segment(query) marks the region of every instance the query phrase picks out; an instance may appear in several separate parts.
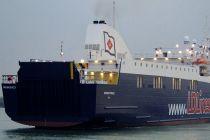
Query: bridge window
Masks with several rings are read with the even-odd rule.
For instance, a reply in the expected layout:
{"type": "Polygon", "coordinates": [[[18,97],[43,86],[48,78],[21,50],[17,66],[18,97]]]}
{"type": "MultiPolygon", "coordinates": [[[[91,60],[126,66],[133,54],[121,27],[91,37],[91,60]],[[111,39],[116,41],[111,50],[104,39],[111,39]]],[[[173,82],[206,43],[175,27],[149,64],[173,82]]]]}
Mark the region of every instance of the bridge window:
{"type": "Polygon", "coordinates": [[[175,90],[181,90],[181,79],[177,78],[173,78],[172,81],[172,89],[175,90]]]}
{"type": "Polygon", "coordinates": [[[163,88],[163,82],[162,77],[154,77],[153,80],[153,88],[154,88],[158,89],[163,88]]]}
{"type": "Polygon", "coordinates": [[[190,83],[190,90],[197,90],[198,81],[196,80],[191,80],[190,83]]]}

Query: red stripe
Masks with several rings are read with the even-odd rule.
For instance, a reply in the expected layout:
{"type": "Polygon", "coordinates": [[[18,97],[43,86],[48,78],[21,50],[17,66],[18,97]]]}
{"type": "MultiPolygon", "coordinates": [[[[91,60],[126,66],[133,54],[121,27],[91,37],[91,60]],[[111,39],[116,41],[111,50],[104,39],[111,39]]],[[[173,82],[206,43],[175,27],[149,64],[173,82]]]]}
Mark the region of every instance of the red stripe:
{"type": "Polygon", "coordinates": [[[163,126],[174,125],[189,124],[195,123],[193,124],[198,123],[205,123],[209,122],[209,119],[195,119],[193,120],[180,120],[172,121],[158,122],[149,122],[150,125],[159,125],[163,126]]]}

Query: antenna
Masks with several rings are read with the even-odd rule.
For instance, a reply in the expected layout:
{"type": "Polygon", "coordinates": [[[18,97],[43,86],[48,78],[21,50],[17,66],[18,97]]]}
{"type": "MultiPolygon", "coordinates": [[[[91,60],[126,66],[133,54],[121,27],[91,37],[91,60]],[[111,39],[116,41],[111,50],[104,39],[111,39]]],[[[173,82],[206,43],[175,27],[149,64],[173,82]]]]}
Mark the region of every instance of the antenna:
{"type": "Polygon", "coordinates": [[[204,45],[209,47],[210,43],[210,38],[208,32],[209,31],[208,24],[208,16],[205,16],[205,23],[204,32],[205,42],[204,40],[204,45]]]}
{"type": "Polygon", "coordinates": [[[60,50],[60,54],[62,58],[64,54],[63,49],[63,41],[59,42],[61,43],[60,50]]]}
{"type": "Polygon", "coordinates": [[[115,28],[115,0],[113,2],[113,28],[115,28]]]}
{"type": "Polygon", "coordinates": [[[205,16],[205,23],[204,27],[205,25],[204,30],[204,34],[206,40],[208,37],[208,16],[205,16]]]}

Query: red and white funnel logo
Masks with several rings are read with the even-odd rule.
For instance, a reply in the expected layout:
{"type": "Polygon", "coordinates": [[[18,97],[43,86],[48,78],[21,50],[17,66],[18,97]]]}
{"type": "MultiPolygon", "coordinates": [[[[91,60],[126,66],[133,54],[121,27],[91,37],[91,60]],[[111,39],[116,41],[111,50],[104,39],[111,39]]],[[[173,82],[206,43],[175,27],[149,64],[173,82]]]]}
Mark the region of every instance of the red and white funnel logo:
{"type": "Polygon", "coordinates": [[[109,53],[111,55],[116,57],[115,42],[115,41],[114,37],[109,35],[109,33],[104,31],[104,40],[105,52],[109,53]]]}

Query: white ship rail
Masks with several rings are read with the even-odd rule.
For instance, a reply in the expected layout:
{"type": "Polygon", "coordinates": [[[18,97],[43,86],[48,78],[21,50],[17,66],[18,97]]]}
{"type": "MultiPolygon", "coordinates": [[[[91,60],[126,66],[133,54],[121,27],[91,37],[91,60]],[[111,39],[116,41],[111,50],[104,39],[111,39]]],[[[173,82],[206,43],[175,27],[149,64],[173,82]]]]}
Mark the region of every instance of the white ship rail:
{"type": "Polygon", "coordinates": [[[2,75],[2,83],[5,84],[14,84],[18,82],[18,78],[17,75],[2,75]]]}

